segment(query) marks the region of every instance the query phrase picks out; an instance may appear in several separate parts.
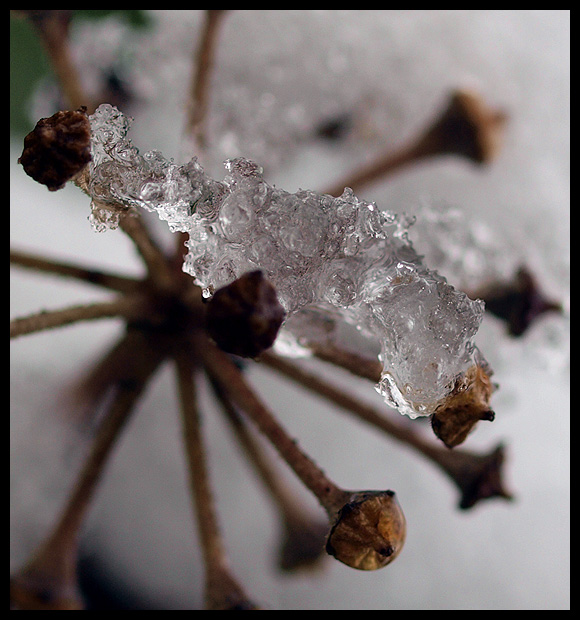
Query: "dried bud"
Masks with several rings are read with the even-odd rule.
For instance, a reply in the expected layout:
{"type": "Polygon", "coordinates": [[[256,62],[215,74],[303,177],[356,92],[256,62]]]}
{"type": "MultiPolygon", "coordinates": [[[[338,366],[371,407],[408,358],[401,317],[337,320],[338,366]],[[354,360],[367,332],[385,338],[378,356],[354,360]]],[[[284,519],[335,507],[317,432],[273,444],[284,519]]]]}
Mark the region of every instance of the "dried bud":
{"type": "Polygon", "coordinates": [[[448,107],[438,121],[424,138],[424,144],[432,146],[435,152],[445,152],[466,157],[477,163],[485,163],[493,159],[498,152],[503,134],[504,125],[507,119],[505,113],[489,108],[483,100],[474,93],[460,89],[452,97],[448,107]]]}
{"type": "Polygon", "coordinates": [[[26,173],[39,183],[47,186],[50,191],[55,191],[62,188],[70,180],[82,170],[91,159],[90,133],[90,123],[84,106],[76,111],[61,111],[48,118],[40,119],[33,131],[24,138],[24,149],[18,161],[23,167],[26,173]]]}
{"type": "Polygon", "coordinates": [[[256,357],[265,350],[272,346],[285,317],[285,312],[278,300],[275,288],[266,279],[261,271],[253,271],[245,274],[230,284],[216,291],[208,304],[206,323],[208,333],[223,351],[245,357],[256,357]]]}
{"type": "Polygon", "coordinates": [[[348,566],[361,570],[374,570],[384,567],[395,559],[403,547],[406,535],[406,523],[404,515],[396,499],[393,491],[367,491],[354,494],[346,505],[339,511],[336,522],[329,535],[326,547],[328,553],[348,566]]]}
{"type": "Polygon", "coordinates": [[[462,443],[478,421],[483,420],[493,421],[495,415],[488,405],[494,388],[485,369],[475,364],[468,370],[463,378],[457,381],[455,387],[444,404],[439,407],[433,415],[431,421],[433,430],[436,436],[443,441],[447,447],[452,448],[462,443]]]}
{"type": "Polygon", "coordinates": [[[522,336],[533,323],[543,314],[549,312],[562,312],[562,305],[556,301],[550,299],[541,291],[535,278],[527,268],[523,267],[517,271],[512,282],[506,283],[495,283],[483,290],[477,292],[476,295],[484,300],[488,311],[506,322],[510,336],[522,336]]]}

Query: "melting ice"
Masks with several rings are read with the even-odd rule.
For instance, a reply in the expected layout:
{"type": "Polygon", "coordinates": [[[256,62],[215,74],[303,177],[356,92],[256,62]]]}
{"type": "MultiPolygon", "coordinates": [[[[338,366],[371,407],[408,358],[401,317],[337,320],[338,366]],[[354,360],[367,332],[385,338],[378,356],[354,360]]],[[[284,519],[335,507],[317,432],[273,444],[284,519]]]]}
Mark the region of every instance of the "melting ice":
{"type": "Polygon", "coordinates": [[[406,236],[411,220],[358,199],[348,187],[339,198],[304,190],[291,194],[267,184],[258,165],[242,158],[227,161],[224,181],[210,179],[195,159],[180,166],[153,150],[141,155],[127,137],[130,121],[111,105],[102,105],[91,118],[93,149],[89,187],[95,212],[113,204],[141,207],[156,212],[175,231],[189,232],[188,253],[183,267],[207,295],[250,270],[261,269],[275,286],[288,315],[285,338],[291,337],[298,345],[313,337],[310,318],[322,317],[328,322],[345,321],[380,344],[383,372],[378,388],[389,405],[412,417],[431,414],[450,392],[458,378],[481,357],[473,343],[485,306],[452,287],[443,277],[426,267],[406,236]],[[306,315],[310,320],[295,320],[306,315]]]}

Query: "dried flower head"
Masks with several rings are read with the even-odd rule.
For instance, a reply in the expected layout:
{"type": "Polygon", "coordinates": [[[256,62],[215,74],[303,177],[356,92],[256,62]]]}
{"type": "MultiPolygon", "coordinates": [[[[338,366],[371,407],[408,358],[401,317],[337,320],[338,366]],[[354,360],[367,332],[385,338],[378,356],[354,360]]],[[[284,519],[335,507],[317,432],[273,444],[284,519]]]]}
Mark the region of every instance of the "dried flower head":
{"type": "Polygon", "coordinates": [[[476,365],[468,370],[464,377],[458,380],[453,390],[443,405],[439,407],[432,416],[431,423],[435,435],[441,439],[447,447],[451,448],[462,443],[478,421],[482,420],[493,421],[495,414],[489,407],[489,403],[493,389],[488,373],[483,367],[476,365]]]}
{"type": "Polygon", "coordinates": [[[361,570],[374,570],[384,567],[394,560],[402,549],[406,535],[406,523],[404,515],[396,499],[394,491],[367,491],[354,494],[349,501],[340,511],[329,535],[326,547],[328,553],[348,566],[361,570]]]}
{"type": "Polygon", "coordinates": [[[82,107],[75,111],[60,111],[48,118],[40,119],[33,130],[24,138],[24,149],[21,156],[18,160],[28,175],[38,182],[47,186],[50,191],[55,191],[60,189],[83,169],[91,159],[91,132],[86,108],[82,107]]]}
{"type": "MultiPolygon", "coordinates": [[[[126,421],[163,362],[174,363],[190,489],[205,569],[205,605],[207,609],[251,610],[259,608],[231,571],[215,503],[197,384],[207,379],[239,442],[280,514],[284,534],[278,566],[286,571],[317,563],[323,550],[351,568],[370,572],[390,564],[402,550],[406,536],[406,519],[393,491],[353,491],[337,486],[302,448],[252,386],[247,368],[229,355],[258,358],[262,364],[422,454],[447,473],[461,491],[460,509],[468,509],[487,497],[511,498],[502,484],[503,445],[486,454],[447,449],[360,400],[347,389],[309,373],[302,366],[269,352],[285,319],[315,303],[332,313],[306,314],[329,323],[339,316],[370,339],[387,327],[380,359],[366,359],[325,334],[320,340],[316,321],[296,341],[316,357],[381,385],[385,397],[405,414],[432,415],[432,429],[448,448],[459,445],[480,419],[492,420],[490,372],[471,344],[484,309],[482,302],[470,302],[424,265],[406,238],[409,221],[357,198],[352,190],[405,165],[436,155],[454,154],[483,164],[493,157],[505,118],[471,93],[456,90],[433,124],[401,151],[381,158],[330,195],[304,190],[291,194],[266,183],[260,167],[244,157],[228,160],[224,182],[210,178],[196,158],[181,166],[154,150],[141,155],[126,137],[130,121],[111,105],[98,106],[90,125],[85,107],[42,119],[27,137],[20,161],[28,175],[55,191],[71,179],[91,197],[95,230],[118,226],[133,242],[147,271],[142,280],[14,252],[10,254],[12,263],[106,287],[118,296],[112,301],[23,316],[11,322],[11,338],[96,317],[116,317],[126,322],[126,332],[83,383],[83,397],[94,406],[106,406],[87,457],[62,514],[40,551],[11,579],[11,604],[20,608],[80,609],[84,605],[78,590],[78,541],[92,496],[126,421]],[[436,393],[409,411],[402,391],[391,377],[397,367],[417,367],[420,387],[443,376],[442,367],[430,362],[443,347],[451,369],[458,362],[461,371],[444,374],[445,404],[436,393]],[[327,521],[309,515],[276,472],[277,464],[259,442],[266,440],[325,510],[327,521]],[[155,211],[180,236],[172,254],[159,248],[138,210],[155,211]],[[467,329],[454,330],[467,340],[451,348],[452,324],[468,319],[467,329]],[[384,353],[393,351],[382,379],[384,353]],[[114,396],[104,405],[99,398],[105,392],[114,396]],[[184,246],[190,250],[183,270],[184,246]]],[[[196,60],[187,125],[201,159],[212,147],[207,134],[207,102],[216,38],[224,11],[208,11],[196,60]]],[[[336,139],[351,121],[348,115],[320,128],[319,134],[336,139]]],[[[64,21],[60,11],[26,11],[38,25],[64,21]]],[[[65,29],[38,28],[50,45],[65,29]]],[[[67,96],[73,109],[77,87],[68,80],[67,96]]],[[[74,76],[67,64],[60,64],[59,80],[74,76]]],[[[529,305],[542,308],[535,297],[529,305]]]]}

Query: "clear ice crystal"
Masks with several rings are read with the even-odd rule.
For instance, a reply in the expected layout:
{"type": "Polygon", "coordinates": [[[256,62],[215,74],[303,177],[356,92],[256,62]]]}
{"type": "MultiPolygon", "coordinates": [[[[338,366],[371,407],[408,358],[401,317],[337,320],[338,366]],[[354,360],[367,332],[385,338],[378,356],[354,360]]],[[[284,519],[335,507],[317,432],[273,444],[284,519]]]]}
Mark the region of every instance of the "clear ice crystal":
{"type": "Polygon", "coordinates": [[[221,183],[208,177],[195,158],[181,166],[153,151],[141,155],[126,137],[130,123],[114,106],[102,105],[91,118],[93,138],[90,191],[95,203],[141,207],[156,212],[174,230],[189,233],[188,251],[183,268],[203,290],[205,297],[249,271],[261,269],[274,285],[287,314],[286,328],[280,340],[286,350],[299,350],[317,337],[332,338],[331,326],[343,321],[356,327],[366,338],[379,342],[383,373],[377,388],[391,406],[412,417],[431,414],[444,400],[460,377],[481,358],[473,342],[483,316],[484,304],[453,288],[442,276],[426,267],[408,239],[408,228],[414,221],[406,216],[380,210],[375,204],[359,200],[348,187],[339,198],[304,190],[292,194],[265,183],[260,167],[243,157],[226,161],[227,174],[221,183]],[[317,329],[317,323],[326,325],[324,330],[317,329]]]}

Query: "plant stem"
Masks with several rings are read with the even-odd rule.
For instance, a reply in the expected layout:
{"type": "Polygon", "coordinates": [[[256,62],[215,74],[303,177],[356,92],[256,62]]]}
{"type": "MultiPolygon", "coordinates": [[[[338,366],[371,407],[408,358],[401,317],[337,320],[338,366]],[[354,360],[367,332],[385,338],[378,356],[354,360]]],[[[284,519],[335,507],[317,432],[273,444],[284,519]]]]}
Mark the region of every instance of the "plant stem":
{"type": "Polygon", "coordinates": [[[205,448],[201,430],[200,419],[197,402],[194,377],[195,367],[190,355],[184,351],[175,356],[185,444],[192,493],[206,569],[206,582],[205,591],[206,609],[212,610],[223,609],[253,609],[254,605],[249,600],[230,572],[216,511],[215,502],[210,482],[205,448]]]}
{"type": "Polygon", "coordinates": [[[301,450],[296,441],[288,433],[250,387],[242,373],[226,354],[212,345],[201,350],[205,366],[210,375],[219,384],[230,400],[246,413],[269,440],[303,483],[315,496],[331,518],[346,504],[351,493],[342,489],[329,479],[310,457],[301,450]]]}
{"type": "Polygon", "coordinates": [[[60,327],[82,321],[116,317],[131,317],[140,304],[134,296],[124,296],[111,302],[104,302],[85,305],[73,306],[61,310],[43,311],[23,317],[16,318],[10,321],[10,339],[49,329],[60,327]]]}
{"type": "Polygon", "coordinates": [[[130,238],[133,242],[147,268],[149,277],[155,286],[161,291],[173,291],[175,286],[175,281],[173,277],[168,263],[163,253],[151,236],[141,217],[134,210],[126,210],[120,215],[119,226],[130,238]]]}
{"type": "Polygon", "coordinates": [[[334,196],[341,195],[345,187],[349,187],[356,193],[372,183],[382,179],[408,165],[418,163],[428,158],[441,155],[453,155],[462,157],[478,164],[486,163],[496,155],[507,116],[503,112],[489,108],[481,98],[473,93],[465,91],[454,91],[451,95],[446,106],[432,124],[411,142],[395,151],[382,154],[376,159],[345,177],[325,192],[334,196]]]}
{"type": "Polygon", "coordinates": [[[370,380],[377,384],[380,380],[383,366],[377,358],[371,358],[359,355],[353,352],[343,349],[331,344],[325,344],[309,343],[308,347],[312,352],[315,357],[348,371],[353,375],[370,380]]]}
{"type": "Polygon", "coordinates": [[[278,510],[283,523],[285,539],[283,540],[279,562],[282,569],[289,570],[302,566],[311,565],[319,559],[324,551],[324,544],[328,530],[328,522],[311,516],[304,508],[296,496],[286,484],[253,435],[239,412],[220,386],[212,379],[211,384],[234,433],[247,458],[268,491],[278,510]]]}
{"type": "Polygon", "coordinates": [[[124,369],[125,375],[122,380],[118,378],[115,384],[116,393],[99,427],[87,458],[82,468],[57,525],[30,563],[11,580],[11,597],[18,608],[39,609],[80,609],[82,605],[77,589],[77,550],[80,531],[104,468],[119,435],[150,377],[161,361],[161,357],[143,342],[130,370],[124,369]]]}
{"type": "MultiPolygon", "coordinates": [[[[186,110],[187,114],[185,132],[184,149],[188,151],[187,155],[195,154],[199,161],[204,163],[207,144],[207,124],[211,79],[214,67],[220,28],[227,10],[206,10],[202,29],[200,45],[194,51],[192,63],[192,72],[189,99],[186,110]]],[[[181,267],[186,250],[185,243],[188,239],[188,234],[180,231],[176,236],[176,259],[181,267]]]]}
{"type": "Polygon", "coordinates": [[[442,469],[459,488],[462,494],[459,506],[463,509],[472,507],[478,500],[496,496],[510,499],[512,495],[503,488],[500,470],[504,455],[503,446],[497,446],[490,454],[482,455],[456,449],[452,450],[435,445],[422,437],[416,432],[400,424],[392,422],[380,411],[291,362],[271,353],[265,353],[260,358],[261,362],[314,393],[333,403],[345,411],[383,431],[400,442],[411,447],[442,469]]]}
{"type": "Polygon", "coordinates": [[[69,33],[70,11],[50,10],[52,11],[43,11],[40,18],[32,20],[46,51],[68,104],[73,109],[77,109],[81,106],[86,106],[90,114],[94,110],[93,106],[83,89],[79,74],[72,58],[69,42],[69,33]]]}
{"type": "Polygon", "coordinates": [[[194,54],[194,70],[191,82],[186,132],[189,137],[193,140],[196,153],[202,154],[206,147],[207,142],[206,131],[206,120],[209,100],[210,84],[212,72],[214,65],[220,26],[227,11],[223,10],[206,10],[205,19],[202,32],[201,41],[194,54]]]}
{"type": "Polygon", "coordinates": [[[132,278],[118,275],[57,261],[15,250],[10,250],[10,263],[22,267],[37,271],[68,277],[111,290],[128,293],[134,291],[139,282],[132,278]]]}

